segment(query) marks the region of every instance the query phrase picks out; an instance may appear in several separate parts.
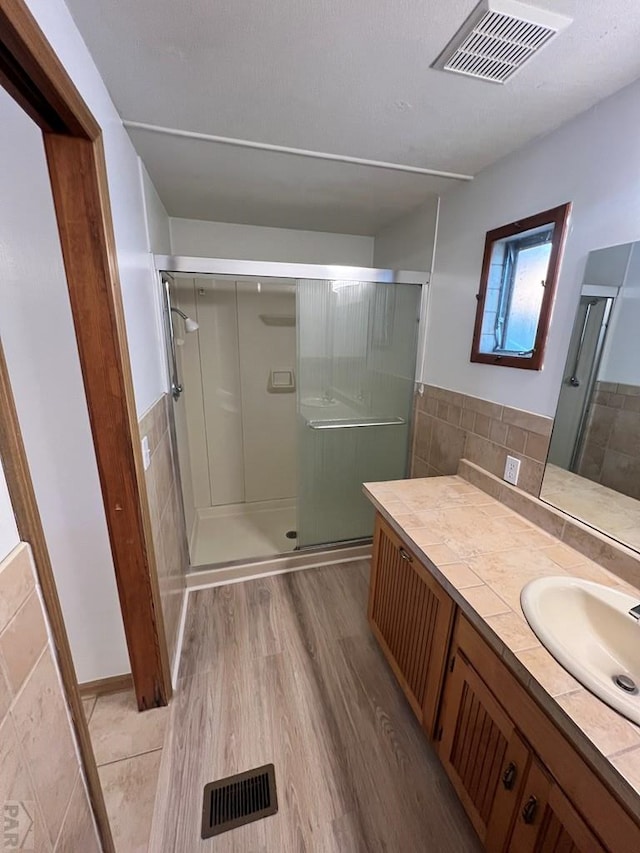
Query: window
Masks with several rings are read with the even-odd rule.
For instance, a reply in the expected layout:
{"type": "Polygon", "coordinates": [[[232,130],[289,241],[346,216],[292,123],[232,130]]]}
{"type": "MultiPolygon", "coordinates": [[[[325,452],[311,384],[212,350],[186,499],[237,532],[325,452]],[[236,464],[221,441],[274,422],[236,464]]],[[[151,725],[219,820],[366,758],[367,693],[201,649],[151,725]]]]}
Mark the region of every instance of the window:
{"type": "Polygon", "coordinates": [[[487,233],[471,360],[507,366],[535,369],[541,368],[565,228],[570,204],[557,208],[487,233]]]}

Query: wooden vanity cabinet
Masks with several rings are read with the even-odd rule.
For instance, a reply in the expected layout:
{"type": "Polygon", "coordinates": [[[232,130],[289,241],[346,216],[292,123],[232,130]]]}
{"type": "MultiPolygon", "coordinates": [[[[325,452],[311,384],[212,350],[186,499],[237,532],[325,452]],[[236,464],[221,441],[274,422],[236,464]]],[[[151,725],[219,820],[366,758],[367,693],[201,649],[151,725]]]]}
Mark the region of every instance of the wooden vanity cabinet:
{"type": "Polygon", "coordinates": [[[460,611],[457,616],[449,659],[452,671],[447,673],[439,715],[436,747],[441,761],[487,850],[497,853],[625,853],[640,849],[640,828],[605,786],[460,611]]]}
{"type": "Polygon", "coordinates": [[[507,853],[579,853],[606,853],[605,849],[554,780],[545,771],[540,763],[534,758],[522,787],[522,792],[516,811],[516,817],[507,848],[507,853]]]}
{"type": "Polygon", "coordinates": [[[378,514],[375,529],[368,614],[370,626],[413,710],[429,735],[433,733],[453,623],[454,605],[451,599],[387,523],[378,514]]]}
{"type": "Polygon", "coordinates": [[[486,684],[469,664],[459,648],[452,660],[452,670],[447,676],[439,722],[437,750],[441,761],[455,788],[476,831],[488,850],[503,850],[532,757],[529,749],[517,731],[515,725],[496,700],[486,684]]]}
{"type": "Polygon", "coordinates": [[[640,850],[640,818],[625,807],[547,713],[539,705],[461,611],[401,538],[379,514],[376,521],[369,603],[369,623],[412,708],[433,740],[439,757],[486,850],[496,853],[627,853],[640,850]]]}

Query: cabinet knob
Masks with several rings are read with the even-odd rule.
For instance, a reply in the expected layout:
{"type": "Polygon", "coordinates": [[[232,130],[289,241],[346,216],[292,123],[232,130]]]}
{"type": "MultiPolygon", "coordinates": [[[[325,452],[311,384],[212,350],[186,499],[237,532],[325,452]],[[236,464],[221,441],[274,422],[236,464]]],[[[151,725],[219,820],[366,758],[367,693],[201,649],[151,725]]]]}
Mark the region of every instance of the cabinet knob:
{"type": "Polygon", "coordinates": [[[517,769],[516,765],[511,761],[507,766],[503,773],[502,778],[502,783],[504,788],[509,791],[513,789],[517,775],[517,769]]]}
{"type": "Polygon", "coordinates": [[[538,802],[535,796],[531,795],[526,802],[522,811],[522,817],[525,824],[532,824],[535,819],[537,811],[538,802]]]}
{"type": "Polygon", "coordinates": [[[405,561],[411,563],[413,560],[412,556],[402,547],[400,547],[399,550],[400,557],[405,561]]]}

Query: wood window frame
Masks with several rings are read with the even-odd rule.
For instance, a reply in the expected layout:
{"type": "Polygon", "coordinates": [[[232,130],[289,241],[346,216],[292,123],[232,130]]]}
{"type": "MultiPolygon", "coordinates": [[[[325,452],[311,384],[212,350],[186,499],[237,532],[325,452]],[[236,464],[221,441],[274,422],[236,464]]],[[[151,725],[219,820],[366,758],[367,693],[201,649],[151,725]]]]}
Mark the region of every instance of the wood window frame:
{"type": "Polygon", "coordinates": [[[480,363],[538,371],[542,369],[546,345],[562,255],[566,239],[567,225],[571,209],[571,202],[516,221],[487,232],[485,242],[479,291],[476,296],[477,305],[470,361],[480,363]],[[540,311],[532,355],[528,358],[504,353],[488,353],[480,351],[481,339],[492,253],[493,243],[548,224],[555,226],[543,298],[540,311]]]}
{"type": "MultiPolygon", "coordinates": [[[[86,397],[135,692],[139,710],[166,705],[172,693],[170,673],[129,358],[101,132],[99,126],[23,0],[0,0],[0,83],[42,131],[86,397]]],[[[91,802],[104,850],[111,852],[114,847],[71,652],[20,429],[6,363],[0,347],[0,453],[20,537],[31,546],[51,628],[60,671],[86,775],[91,802]]]]}

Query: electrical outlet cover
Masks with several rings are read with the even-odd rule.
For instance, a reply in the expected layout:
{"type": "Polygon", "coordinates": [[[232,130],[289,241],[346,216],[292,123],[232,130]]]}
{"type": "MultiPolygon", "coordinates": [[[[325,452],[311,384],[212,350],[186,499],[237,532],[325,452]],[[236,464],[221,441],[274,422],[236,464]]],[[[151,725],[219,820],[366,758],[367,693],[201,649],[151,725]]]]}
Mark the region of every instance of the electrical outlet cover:
{"type": "Polygon", "coordinates": [[[512,456],[507,456],[504,473],[504,480],[514,485],[517,485],[519,475],[521,460],[512,456]]]}

